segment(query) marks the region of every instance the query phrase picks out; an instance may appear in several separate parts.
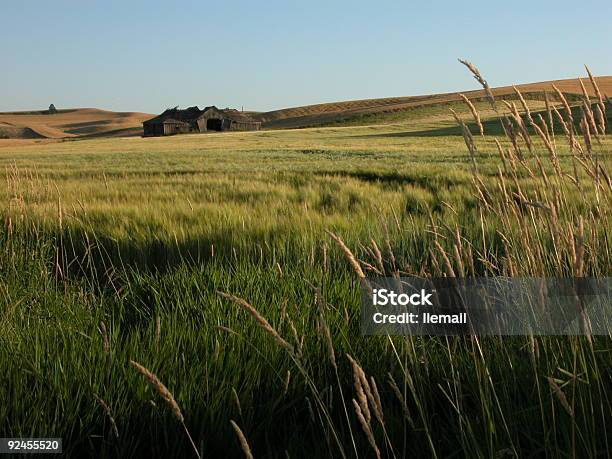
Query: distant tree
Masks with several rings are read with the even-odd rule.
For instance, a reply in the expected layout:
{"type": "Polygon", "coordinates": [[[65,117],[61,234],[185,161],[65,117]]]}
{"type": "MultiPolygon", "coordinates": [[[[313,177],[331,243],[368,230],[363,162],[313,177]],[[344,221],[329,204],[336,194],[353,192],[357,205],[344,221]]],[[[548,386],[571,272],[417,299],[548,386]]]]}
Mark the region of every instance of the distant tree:
{"type": "Polygon", "coordinates": [[[57,113],[57,109],[56,108],[54,105],[55,104],[50,104],[48,111],[50,115],[51,114],[57,113]]]}

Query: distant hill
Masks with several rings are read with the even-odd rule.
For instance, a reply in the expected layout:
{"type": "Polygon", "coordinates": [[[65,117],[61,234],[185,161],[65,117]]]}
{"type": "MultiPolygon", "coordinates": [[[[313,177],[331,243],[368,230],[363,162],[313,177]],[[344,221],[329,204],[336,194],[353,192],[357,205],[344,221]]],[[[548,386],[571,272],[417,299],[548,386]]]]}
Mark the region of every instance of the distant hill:
{"type": "MultiPolygon", "coordinates": [[[[358,100],[320,104],[276,110],[252,115],[262,122],[264,128],[295,128],[328,124],[340,120],[348,120],[369,115],[399,111],[459,101],[459,92],[418,96],[358,100]]],[[[582,94],[579,79],[567,79],[517,85],[520,92],[532,94],[536,92],[553,91],[552,87],[553,83],[565,94],[582,94]]],[[[601,92],[612,97],[612,76],[603,76],[596,79],[601,92]]],[[[513,95],[513,86],[497,87],[492,90],[495,96],[513,95]]],[[[464,91],[463,93],[470,98],[484,98],[484,90],[464,91]]],[[[594,92],[588,78],[583,81],[588,92],[593,96],[594,92]]]]}
{"type": "MultiPolygon", "coordinates": [[[[250,115],[263,123],[262,127],[269,129],[298,128],[343,123],[352,124],[366,122],[374,124],[388,120],[398,120],[407,119],[410,114],[436,107],[440,110],[446,105],[455,104],[460,101],[459,92],[441,94],[346,101],[289,108],[265,112],[249,112],[250,115]]],[[[135,112],[114,112],[91,108],[62,109],[50,115],[47,110],[0,113],[0,139],[52,139],[138,136],[142,135],[142,122],[155,116],[151,114],[135,112]]],[[[541,100],[543,91],[552,91],[553,83],[566,95],[577,95],[582,93],[579,79],[568,79],[516,85],[530,100],[537,99],[541,100]]],[[[605,95],[612,95],[612,76],[596,77],[601,92],[605,95]]],[[[511,86],[493,88],[494,96],[510,97],[514,94],[511,86]]],[[[472,100],[483,99],[485,95],[482,89],[462,92],[472,100]]],[[[588,79],[583,80],[588,92],[593,96],[594,92],[588,79]]]]}
{"type": "Polygon", "coordinates": [[[142,122],[154,116],[150,114],[134,112],[116,112],[101,110],[93,108],[81,108],[77,109],[60,110],[56,113],[49,114],[47,110],[35,111],[13,112],[0,113],[0,138],[21,139],[46,138],[50,139],[67,138],[109,137],[126,136],[137,136],[142,135],[142,122]]]}

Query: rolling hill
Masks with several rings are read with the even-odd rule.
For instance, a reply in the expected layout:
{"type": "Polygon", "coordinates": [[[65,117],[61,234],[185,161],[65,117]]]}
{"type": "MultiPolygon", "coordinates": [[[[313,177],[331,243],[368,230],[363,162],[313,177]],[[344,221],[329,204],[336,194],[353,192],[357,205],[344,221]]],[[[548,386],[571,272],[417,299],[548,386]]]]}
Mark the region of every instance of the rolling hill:
{"type": "Polygon", "coordinates": [[[77,109],[60,110],[56,113],[49,114],[46,110],[42,111],[10,112],[0,113],[0,138],[17,139],[46,139],[106,137],[133,136],[142,135],[142,122],[154,116],[150,114],[134,112],[114,112],[91,108],[81,108],[77,109]]]}
{"type": "MultiPolygon", "coordinates": [[[[255,115],[263,124],[264,128],[294,128],[327,124],[341,120],[349,120],[367,115],[403,111],[430,106],[440,105],[460,101],[459,92],[418,96],[359,100],[311,105],[284,109],[261,113],[255,115]]],[[[578,79],[566,79],[517,85],[516,87],[523,93],[531,95],[545,91],[553,91],[553,84],[565,94],[581,94],[582,90],[578,79]]],[[[612,95],[612,76],[595,77],[602,94],[612,95]]],[[[495,96],[509,96],[514,94],[513,86],[505,86],[491,89],[495,96]]],[[[485,98],[484,90],[474,90],[462,92],[471,99],[485,98]]],[[[583,81],[588,92],[593,95],[594,91],[588,79],[583,81]]]]}
{"type": "MultiPolygon", "coordinates": [[[[360,124],[411,120],[415,117],[432,116],[433,110],[449,112],[445,105],[454,104],[460,101],[459,92],[441,94],[346,101],[288,108],[266,112],[250,112],[250,115],[262,122],[263,129],[281,129],[320,126],[342,123],[349,124],[360,124]]],[[[43,139],[55,139],[138,136],[142,135],[142,122],[156,115],[137,112],[114,112],[92,108],[65,109],[51,115],[46,111],[12,112],[0,113],[0,139],[27,139],[31,141],[39,141],[43,139]]],[[[553,84],[567,95],[577,95],[582,93],[579,79],[566,79],[535,83],[516,85],[527,98],[541,103],[543,91],[552,91],[553,84]]],[[[612,95],[612,76],[596,77],[602,94],[612,95]]],[[[496,97],[512,97],[514,93],[512,86],[497,87],[492,90],[496,97]]],[[[485,95],[483,90],[473,90],[464,92],[471,100],[483,99],[485,95]]],[[[588,79],[582,81],[590,95],[594,95],[594,91],[588,79]]]]}

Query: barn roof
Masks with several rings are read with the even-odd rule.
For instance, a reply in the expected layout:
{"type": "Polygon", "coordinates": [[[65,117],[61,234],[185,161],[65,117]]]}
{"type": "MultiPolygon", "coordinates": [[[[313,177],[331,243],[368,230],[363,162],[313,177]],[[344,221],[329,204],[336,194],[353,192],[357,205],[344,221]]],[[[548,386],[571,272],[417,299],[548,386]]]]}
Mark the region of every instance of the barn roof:
{"type": "Polygon", "coordinates": [[[236,122],[249,123],[258,123],[258,121],[239,111],[235,109],[228,109],[230,108],[223,109],[219,109],[215,106],[210,106],[204,108],[201,113],[202,115],[210,110],[214,110],[220,113],[223,117],[231,120],[236,122]]]}
{"type": "Polygon", "coordinates": [[[171,118],[166,118],[162,120],[161,123],[180,123],[187,124],[187,122],[185,121],[175,119],[171,118]]]}
{"type": "Polygon", "coordinates": [[[177,122],[192,123],[203,114],[211,110],[215,110],[223,117],[236,122],[247,123],[258,123],[258,121],[243,113],[235,109],[219,109],[214,106],[209,106],[201,110],[196,106],[183,109],[176,107],[170,109],[166,109],[163,113],[149,120],[145,121],[145,123],[151,123],[160,124],[170,122],[175,123],[177,122]]]}
{"type": "Polygon", "coordinates": [[[224,116],[234,121],[244,123],[258,123],[258,121],[243,113],[235,109],[226,109],[221,111],[224,116]]]}
{"type": "Polygon", "coordinates": [[[196,119],[202,112],[197,106],[193,106],[186,109],[180,109],[176,107],[170,109],[166,109],[163,113],[145,122],[148,123],[179,122],[188,123],[196,119]]]}

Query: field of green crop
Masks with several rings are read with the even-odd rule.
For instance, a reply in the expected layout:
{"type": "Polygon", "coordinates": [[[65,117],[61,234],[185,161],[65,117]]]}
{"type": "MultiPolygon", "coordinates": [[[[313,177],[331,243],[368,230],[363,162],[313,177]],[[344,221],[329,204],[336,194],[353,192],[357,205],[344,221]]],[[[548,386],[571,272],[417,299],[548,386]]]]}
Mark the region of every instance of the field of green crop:
{"type": "MultiPolygon", "coordinates": [[[[437,109],[420,117],[390,118],[383,124],[155,138],[98,139],[0,148],[3,210],[0,242],[0,437],[62,437],[68,454],[118,457],[201,457],[241,457],[247,442],[254,457],[609,457],[612,453],[612,347],[610,337],[362,337],[359,333],[359,273],[463,276],[610,276],[611,135],[585,138],[576,132],[581,152],[571,149],[560,125],[542,137],[531,129],[529,139],[516,137],[521,155],[486,111],[484,137],[469,123],[476,149],[471,155],[452,116],[437,109]]],[[[468,107],[455,106],[460,118],[471,121],[468,107]]]]}

